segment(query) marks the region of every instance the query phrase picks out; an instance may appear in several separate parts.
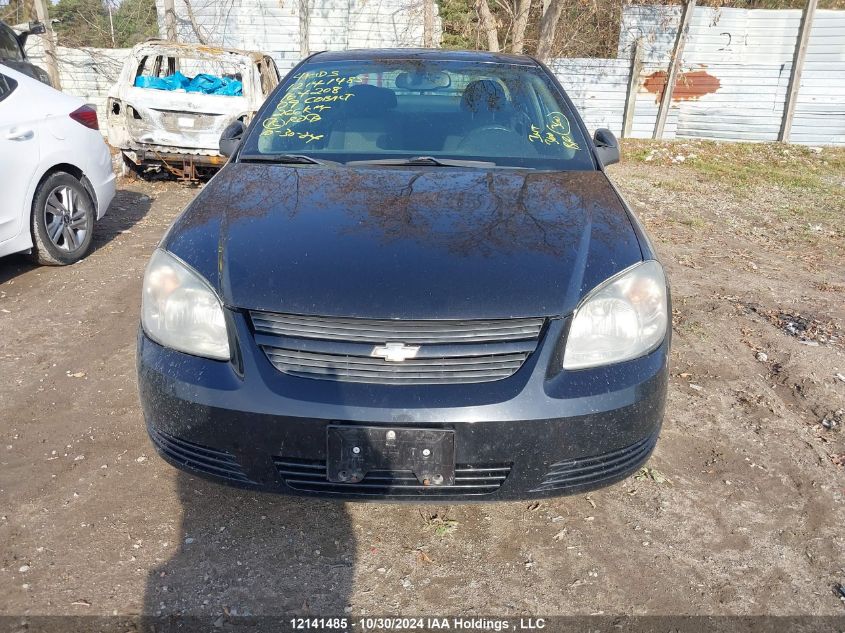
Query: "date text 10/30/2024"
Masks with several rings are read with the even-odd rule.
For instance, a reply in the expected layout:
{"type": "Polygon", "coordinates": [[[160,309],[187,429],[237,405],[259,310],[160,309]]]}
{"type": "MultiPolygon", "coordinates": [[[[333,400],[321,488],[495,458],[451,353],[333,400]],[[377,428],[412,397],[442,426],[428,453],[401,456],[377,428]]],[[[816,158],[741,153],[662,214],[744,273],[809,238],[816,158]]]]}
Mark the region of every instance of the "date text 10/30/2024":
{"type": "Polygon", "coordinates": [[[546,623],[543,618],[487,618],[433,617],[363,617],[354,619],[350,618],[321,618],[317,617],[305,618],[290,618],[291,629],[297,630],[336,631],[340,632],[354,630],[366,631],[405,630],[420,630],[425,631],[438,630],[473,631],[528,631],[545,629],[546,623]]]}

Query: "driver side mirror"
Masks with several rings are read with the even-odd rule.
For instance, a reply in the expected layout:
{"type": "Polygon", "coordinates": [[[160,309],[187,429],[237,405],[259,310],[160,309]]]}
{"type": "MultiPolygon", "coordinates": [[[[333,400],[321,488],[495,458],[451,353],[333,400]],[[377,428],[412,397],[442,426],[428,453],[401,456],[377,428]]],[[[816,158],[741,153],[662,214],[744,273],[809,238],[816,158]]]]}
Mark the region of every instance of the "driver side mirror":
{"type": "Polygon", "coordinates": [[[28,28],[17,36],[18,41],[21,47],[24,48],[28,37],[31,35],[41,35],[46,33],[46,27],[41,21],[28,22],[28,28]]]}
{"type": "Polygon", "coordinates": [[[242,121],[236,120],[227,125],[221,135],[219,142],[219,151],[222,156],[229,157],[235,153],[239,146],[246,128],[242,121]]]}
{"type": "Polygon", "coordinates": [[[26,32],[29,35],[43,35],[46,31],[46,27],[42,22],[38,21],[28,23],[28,28],[26,32]]]}
{"type": "Polygon", "coordinates": [[[613,133],[609,129],[603,128],[598,128],[594,134],[594,140],[597,154],[603,166],[606,166],[620,162],[620,150],[618,141],[613,133]]]}

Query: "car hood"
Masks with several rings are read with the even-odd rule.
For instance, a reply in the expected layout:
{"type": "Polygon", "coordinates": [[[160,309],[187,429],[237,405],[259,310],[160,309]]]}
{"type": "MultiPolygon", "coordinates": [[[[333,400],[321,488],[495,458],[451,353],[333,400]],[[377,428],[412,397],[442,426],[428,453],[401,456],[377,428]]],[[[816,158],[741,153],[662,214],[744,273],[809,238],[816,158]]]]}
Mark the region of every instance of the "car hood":
{"type": "Polygon", "coordinates": [[[300,314],[373,318],[435,319],[495,318],[566,315],[589,290],[617,272],[641,260],[642,254],[631,220],[603,172],[548,172],[446,168],[356,168],[232,163],[217,174],[171,228],[163,246],[199,271],[217,290],[225,304],[233,307],[300,314]]]}

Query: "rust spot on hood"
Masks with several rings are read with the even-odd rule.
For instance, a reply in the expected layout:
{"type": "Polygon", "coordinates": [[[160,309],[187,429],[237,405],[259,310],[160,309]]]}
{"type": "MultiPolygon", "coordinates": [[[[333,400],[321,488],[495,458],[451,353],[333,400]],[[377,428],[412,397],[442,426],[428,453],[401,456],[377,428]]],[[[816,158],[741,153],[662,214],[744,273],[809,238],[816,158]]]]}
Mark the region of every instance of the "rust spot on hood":
{"type": "MultiPolygon", "coordinates": [[[[672,96],[673,101],[695,100],[706,94],[715,93],[720,87],[720,79],[702,70],[679,73],[672,96]]],[[[648,76],[643,84],[646,90],[655,94],[657,102],[661,100],[667,77],[666,71],[657,71],[648,76]]]]}

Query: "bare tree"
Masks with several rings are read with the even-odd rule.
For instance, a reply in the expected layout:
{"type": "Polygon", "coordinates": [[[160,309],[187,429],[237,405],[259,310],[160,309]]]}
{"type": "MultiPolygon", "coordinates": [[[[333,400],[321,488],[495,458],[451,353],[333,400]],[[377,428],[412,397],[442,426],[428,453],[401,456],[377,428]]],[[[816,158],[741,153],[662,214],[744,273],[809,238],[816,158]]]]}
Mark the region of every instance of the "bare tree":
{"type": "Polygon", "coordinates": [[[487,39],[489,51],[496,52],[500,50],[499,45],[497,28],[495,19],[491,11],[487,0],[477,0],[476,8],[478,12],[481,29],[485,32],[487,39]]]}
{"type": "Polygon", "coordinates": [[[513,27],[511,49],[512,53],[522,54],[524,49],[525,33],[528,23],[532,4],[532,0],[515,0],[516,4],[515,16],[513,22],[513,27]]]}
{"type": "Polygon", "coordinates": [[[19,24],[36,19],[34,9],[31,2],[24,0],[0,0],[0,19],[10,24],[19,24]]]}
{"type": "Polygon", "coordinates": [[[190,0],[184,0],[189,21],[199,43],[204,45],[208,43],[208,38],[202,31],[196,20],[190,0]]]}
{"type": "Polygon", "coordinates": [[[540,25],[537,52],[537,56],[541,59],[549,59],[553,52],[556,30],[563,8],[563,4],[562,0],[543,0],[543,10],[540,25]]]}

